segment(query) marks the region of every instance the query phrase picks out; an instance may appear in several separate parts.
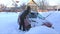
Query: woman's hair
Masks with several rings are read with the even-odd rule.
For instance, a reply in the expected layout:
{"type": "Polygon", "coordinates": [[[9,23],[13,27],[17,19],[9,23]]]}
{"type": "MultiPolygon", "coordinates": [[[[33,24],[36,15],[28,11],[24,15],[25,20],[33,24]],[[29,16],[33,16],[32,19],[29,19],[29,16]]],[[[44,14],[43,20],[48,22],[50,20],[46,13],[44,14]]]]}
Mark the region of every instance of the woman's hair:
{"type": "Polygon", "coordinates": [[[27,10],[31,10],[31,7],[29,6],[27,6],[27,10]]]}

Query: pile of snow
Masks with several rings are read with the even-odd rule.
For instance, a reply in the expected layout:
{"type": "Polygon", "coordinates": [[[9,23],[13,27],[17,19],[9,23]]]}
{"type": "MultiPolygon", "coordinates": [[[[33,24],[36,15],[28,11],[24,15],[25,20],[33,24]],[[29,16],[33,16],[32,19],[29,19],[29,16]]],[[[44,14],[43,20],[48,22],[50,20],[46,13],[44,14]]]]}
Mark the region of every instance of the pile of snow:
{"type": "Polygon", "coordinates": [[[60,34],[58,32],[53,29],[43,26],[38,26],[40,27],[36,27],[32,28],[27,32],[24,34],[60,34]]]}

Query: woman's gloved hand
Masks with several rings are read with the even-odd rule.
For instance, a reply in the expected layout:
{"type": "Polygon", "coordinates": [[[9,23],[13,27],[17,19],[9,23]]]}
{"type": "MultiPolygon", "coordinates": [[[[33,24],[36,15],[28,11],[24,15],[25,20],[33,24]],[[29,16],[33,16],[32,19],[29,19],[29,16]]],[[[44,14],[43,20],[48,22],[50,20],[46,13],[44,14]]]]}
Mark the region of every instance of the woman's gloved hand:
{"type": "Polygon", "coordinates": [[[42,17],[42,20],[45,20],[45,17],[42,17]]]}

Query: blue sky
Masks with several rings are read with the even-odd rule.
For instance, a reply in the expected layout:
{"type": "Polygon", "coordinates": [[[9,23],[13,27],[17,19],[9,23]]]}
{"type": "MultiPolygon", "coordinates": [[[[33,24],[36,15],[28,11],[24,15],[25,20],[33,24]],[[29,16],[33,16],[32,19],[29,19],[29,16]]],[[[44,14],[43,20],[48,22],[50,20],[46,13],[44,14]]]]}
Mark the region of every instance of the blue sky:
{"type": "MultiPolygon", "coordinates": [[[[13,4],[12,0],[0,0],[0,4],[3,4],[7,6],[12,6],[12,2],[13,4]]],[[[50,3],[48,4],[52,6],[57,5],[59,4],[60,0],[47,0],[48,3],[50,3]]],[[[28,0],[18,0],[16,1],[21,1],[17,4],[20,5],[23,3],[28,3],[30,1],[28,0]]],[[[14,1],[15,1],[16,0],[14,0],[14,1]]]]}

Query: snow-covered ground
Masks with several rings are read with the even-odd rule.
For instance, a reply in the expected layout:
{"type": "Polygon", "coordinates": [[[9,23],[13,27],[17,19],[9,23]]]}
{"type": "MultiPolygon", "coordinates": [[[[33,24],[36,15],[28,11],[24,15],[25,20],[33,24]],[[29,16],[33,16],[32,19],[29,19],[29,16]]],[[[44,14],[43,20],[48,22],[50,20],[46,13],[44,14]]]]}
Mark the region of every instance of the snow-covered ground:
{"type": "Polygon", "coordinates": [[[39,26],[32,28],[27,32],[24,34],[59,34],[59,32],[58,32],[53,29],[49,28],[45,26],[39,26]]]}
{"type": "Polygon", "coordinates": [[[0,34],[23,34],[23,32],[19,30],[18,29],[18,22],[17,24],[18,13],[14,13],[10,12],[10,13],[5,12],[1,12],[0,15],[0,34]]]}
{"type": "Polygon", "coordinates": [[[46,17],[48,14],[51,13],[51,15],[45,19],[47,20],[53,24],[55,30],[60,32],[60,12],[56,11],[57,12],[49,12],[49,13],[47,12],[42,13],[42,15],[46,17]]]}
{"type": "MultiPolygon", "coordinates": [[[[5,12],[0,12],[0,34],[24,34],[25,32],[18,30],[18,25],[17,20],[19,13],[15,13],[9,12],[11,13],[7,12],[9,13],[5,12]]],[[[59,24],[60,20],[60,12],[54,11],[56,12],[52,11],[50,12],[44,12],[42,13],[40,12],[41,15],[45,17],[49,14],[51,13],[51,15],[50,16],[45,19],[47,20],[39,20],[37,19],[39,18],[35,19],[39,21],[36,22],[40,22],[39,23],[37,26],[41,24],[41,22],[40,21],[48,21],[52,23],[54,27],[54,30],[58,32],[60,32],[60,22],[59,24]]],[[[42,28],[41,27],[41,29],[42,29],[42,28]]],[[[44,30],[44,29],[43,28],[43,30],[44,30]]],[[[49,29],[49,31],[50,31],[50,30],[49,29]]]]}

